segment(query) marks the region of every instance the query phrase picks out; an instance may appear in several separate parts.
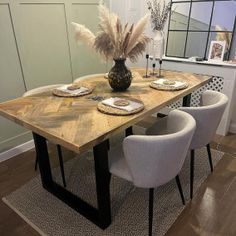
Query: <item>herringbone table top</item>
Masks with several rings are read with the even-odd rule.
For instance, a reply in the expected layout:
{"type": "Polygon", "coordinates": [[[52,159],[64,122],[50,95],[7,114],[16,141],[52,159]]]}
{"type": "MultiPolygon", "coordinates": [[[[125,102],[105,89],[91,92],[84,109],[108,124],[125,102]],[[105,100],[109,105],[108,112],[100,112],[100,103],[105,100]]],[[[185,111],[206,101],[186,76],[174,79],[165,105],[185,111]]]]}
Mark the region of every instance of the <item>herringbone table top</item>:
{"type": "Polygon", "coordinates": [[[116,133],[129,127],[141,120],[146,116],[156,112],[167,105],[192,92],[210,81],[211,76],[205,76],[182,72],[166,71],[163,72],[166,78],[180,79],[189,82],[188,88],[178,91],[160,91],[149,87],[150,83],[157,78],[143,79],[141,75],[145,73],[143,69],[132,69],[137,72],[134,77],[130,88],[124,92],[113,92],[109,85],[107,80],[102,76],[88,78],[86,82],[96,87],[92,94],[76,98],[66,98],[53,96],[52,92],[48,92],[29,97],[21,97],[10,101],[4,102],[0,104],[0,115],[1,115],[30,130],[42,136],[75,152],[80,153],[85,151],[116,133]],[[97,110],[98,101],[91,99],[91,96],[101,96],[105,98],[117,96],[124,96],[134,98],[140,100],[144,103],[145,107],[143,111],[134,115],[126,116],[116,116],[104,114],[97,110]]]}

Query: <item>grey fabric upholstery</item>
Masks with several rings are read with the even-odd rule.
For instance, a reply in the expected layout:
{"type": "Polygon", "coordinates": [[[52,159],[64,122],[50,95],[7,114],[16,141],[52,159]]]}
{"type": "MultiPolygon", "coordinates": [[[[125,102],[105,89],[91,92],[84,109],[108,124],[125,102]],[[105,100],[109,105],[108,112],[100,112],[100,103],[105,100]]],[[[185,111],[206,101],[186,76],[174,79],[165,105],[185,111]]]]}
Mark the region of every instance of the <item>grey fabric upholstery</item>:
{"type": "Polygon", "coordinates": [[[97,77],[98,76],[104,77],[105,74],[103,73],[101,74],[94,74],[82,76],[74,80],[74,83],[77,83],[81,81],[85,80],[89,78],[97,77]]]}
{"type": "Polygon", "coordinates": [[[163,135],[156,135],[150,132],[149,135],[132,135],[125,138],[123,142],[123,151],[121,148],[117,148],[109,152],[109,167],[112,174],[132,182],[136,187],[150,188],[154,188],[166,183],[177,176],[182,167],[196,126],[195,120],[188,113],[176,110],[169,113],[167,120],[167,134],[163,135]]]}
{"type": "Polygon", "coordinates": [[[29,90],[22,95],[24,97],[30,96],[40,93],[49,91],[64,85],[66,84],[54,84],[52,85],[43,86],[30,90],[29,90]]]}
{"type": "Polygon", "coordinates": [[[212,91],[208,90],[203,93],[201,99],[200,107],[184,107],[178,108],[181,110],[186,112],[190,114],[195,118],[196,122],[196,130],[191,143],[190,145],[190,149],[194,149],[199,148],[205,146],[210,143],[214,136],[216,132],[218,126],[220,122],[225,109],[228,102],[228,100],[227,96],[221,93],[216,91],[212,91]]]}

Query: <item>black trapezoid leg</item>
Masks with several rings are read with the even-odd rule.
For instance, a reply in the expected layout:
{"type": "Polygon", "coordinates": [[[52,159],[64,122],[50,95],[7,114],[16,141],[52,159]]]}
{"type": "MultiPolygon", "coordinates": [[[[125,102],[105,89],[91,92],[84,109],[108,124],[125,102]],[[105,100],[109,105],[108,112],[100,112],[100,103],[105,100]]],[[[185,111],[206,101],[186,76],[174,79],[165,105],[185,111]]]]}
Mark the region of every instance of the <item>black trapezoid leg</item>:
{"type": "Polygon", "coordinates": [[[110,142],[108,138],[106,141],[107,145],[107,149],[110,150],[110,142]]]}
{"type": "Polygon", "coordinates": [[[190,107],[191,103],[191,93],[189,94],[184,97],[183,96],[183,101],[182,106],[185,107],[190,107]]]}
{"type": "Polygon", "coordinates": [[[62,179],[63,183],[63,185],[66,189],[66,183],[65,176],[64,167],[62,153],[61,147],[60,145],[56,145],[58,154],[59,161],[61,174],[62,179]]]}
{"type": "Polygon", "coordinates": [[[52,184],[53,186],[53,181],[50,164],[48,152],[46,139],[43,137],[35,133],[33,133],[33,135],[35,146],[36,152],[37,154],[40,173],[43,187],[46,189],[51,188],[52,184]]]}
{"type": "Polygon", "coordinates": [[[194,154],[195,156],[194,150],[191,150],[191,154],[190,165],[190,197],[192,200],[193,196],[193,190],[194,174],[194,154]]]}
{"type": "Polygon", "coordinates": [[[179,176],[178,174],[175,178],[179,191],[183,205],[185,205],[185,200],[182,188],[179,176]]]}
{"type": "Polygon", "coordinates": [[[53,181],[50,164],[48,152],[46,139],[38,134],[33,133],[35,144],[36,151],[38,156],[39,164],[39,168],[43,187],[49,192],[69,206],[78,212],[83,216],[95,224],[102,229],[106,228],[111,224],[110,201],[109,189],[110,175],[108,168],[107,145],[105,141],[101,145],[97,145],[94,149],[96,159],[95,163],[96,177],[96,181],[98,204],[98,210],[91,205],[79,197],[75,195],[69,191],[53,181]]]}
{"type": "Polygon", "coordinates": [[[99,223],[100,227],[103,229],[107,228],[111,223],[111,219],[110,192],[110,183],[111,175],[109,171],[108,160],[108,158],[107,141],[103,141],[103,142],[97,145],[93,148],[94,155],[95,171],[96,182],[97,198],[98,207],[99,223]]]}
{"type": "Polygon", "coordinates": [[[209,162],[210,166],[211,172],[213,172],[213,168],[212,157],[211,153],[210,144],[208,144],[206,145],[207,149],[209,162]]]}
{"type": "Polygon", "coordinates": [[[132,126],[128,128],[125,130],[125,133],[126,137],[132,135],[133,135],[133,131],[132,126]]]}
{"type": "Polygon", "coordinates": [[[148,235],[151,236],[152,234],[153,217],[153,209],[154,193],[154,188],[150,188],[149,191],[149,225],[148,229],[149,227],[149,231],[148,235]]]}
{"type": "Polygon", "coordinates": [[[38,156],[36,152],[35,163],[35,168],[34,166],[35,171],[37,171],[38,161],[38,156]]]}

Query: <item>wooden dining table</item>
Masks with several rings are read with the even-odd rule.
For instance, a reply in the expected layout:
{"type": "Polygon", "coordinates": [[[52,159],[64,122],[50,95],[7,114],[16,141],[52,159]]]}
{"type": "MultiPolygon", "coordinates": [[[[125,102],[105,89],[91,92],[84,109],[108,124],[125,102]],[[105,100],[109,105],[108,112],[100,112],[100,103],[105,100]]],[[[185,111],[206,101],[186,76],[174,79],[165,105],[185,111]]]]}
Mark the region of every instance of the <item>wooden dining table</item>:
{"type": "Polygon", "coordinates": [[[132,70],[134,76],[130,88],[123,92],[114,92],[110,87],[106,78],[102,75],[91,76],[86,79],[86,83],[90,84],[94,88],[93,93],[85,96],[71,98],[54,96],[51,91],[28,97],[22,97],[12,100],[4,102],[0,104],[0,115],[32,131],[34,139],[36,152],[38,157],[40,173],[43,187],[52,194],[98,226],[103,229],[107,228],[111,223],[110,188],[110,175],[108,167],[108,148],[107,141],[112,136],[121,131],[126,131],[127,136],[132,134],[132,125],[172,103],[183,98],[183,106],[189,106],[192,92],[211,81],[211,76],[172,71],[163,71],[163,75],[168,79],[180,79],[188,83],[188,87],[178,91],[163,91],[154,89],[149,86],[151,82],[158,78],[153,77],[148,79],[144,79],[145,70],[140,67],[132,70]],[[83,153],[92,148],[93,148],[96,184],[97,208],[92,206],[84,200],[64,188],[53,180],[47,145],[47,139],[77,153],[83,153]],[[118,96],[124,96],[142,101],[144,105],[144,110],[136,114],[125,116],[108,115],[101,112],[97,109],[98,102],[96,98],[108,98],[118,96]]]}

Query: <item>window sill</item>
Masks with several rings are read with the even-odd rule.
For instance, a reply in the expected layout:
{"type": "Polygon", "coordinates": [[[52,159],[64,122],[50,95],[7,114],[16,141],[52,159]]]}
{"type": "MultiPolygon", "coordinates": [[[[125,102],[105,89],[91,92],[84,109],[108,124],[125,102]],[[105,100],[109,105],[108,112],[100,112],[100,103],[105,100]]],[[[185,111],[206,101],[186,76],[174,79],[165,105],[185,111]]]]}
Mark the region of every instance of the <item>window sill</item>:
{"type": "Polygon", "coordinates": [[[181,63],[185,63],[196,64],[212,66],[219,66],[235,68],[236,66],[236,62],[235,64],[227,62],[219,62],[203,61],[192,61],[188,59],[182,58],[168,57],[164,56],[166,57],[163,57],[163,61],[167,61],[181,63]]]}

